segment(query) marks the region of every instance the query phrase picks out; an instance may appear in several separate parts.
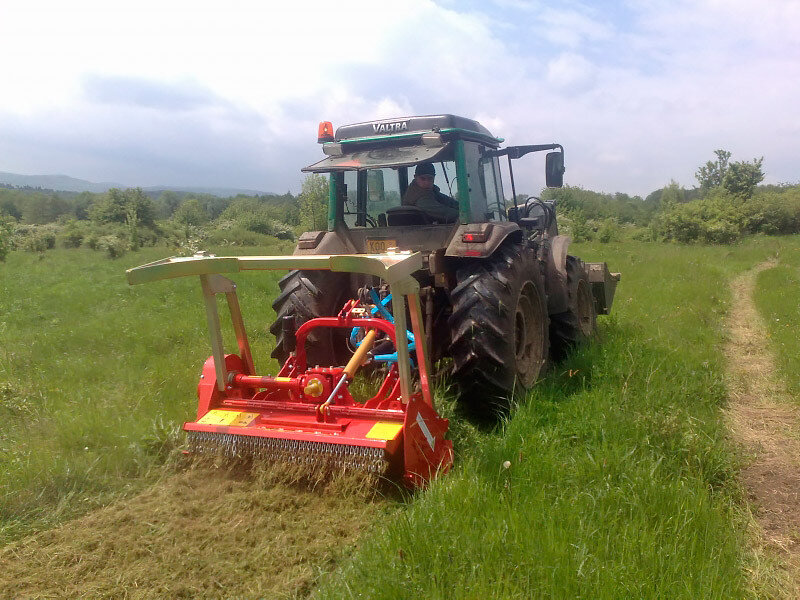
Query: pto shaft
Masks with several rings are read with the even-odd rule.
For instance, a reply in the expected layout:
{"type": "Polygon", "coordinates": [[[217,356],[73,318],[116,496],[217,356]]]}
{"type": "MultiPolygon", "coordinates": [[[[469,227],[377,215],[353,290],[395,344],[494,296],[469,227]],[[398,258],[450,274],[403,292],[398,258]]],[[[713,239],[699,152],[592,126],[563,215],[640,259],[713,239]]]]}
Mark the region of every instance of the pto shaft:
{"type": "Polygon", "coordinates": [[[340,388],[354,377],[356,371],[363,363],[366,357],[367,353],[371,350],[378,332],[373,329],[367,333],[361,344],[348,362],[344,369],[341,377],[334,387],[326,401],[320,405],[318,411],[320,415],[324,415],[328,407],[333,401],[340,388]]]}

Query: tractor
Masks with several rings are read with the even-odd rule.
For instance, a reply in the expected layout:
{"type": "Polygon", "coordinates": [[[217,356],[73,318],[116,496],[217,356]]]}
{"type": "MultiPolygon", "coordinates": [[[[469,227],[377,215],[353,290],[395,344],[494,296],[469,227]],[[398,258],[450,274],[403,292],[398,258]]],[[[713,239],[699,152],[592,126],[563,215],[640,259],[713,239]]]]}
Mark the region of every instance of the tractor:
{"type": "MultiPolygon", "coordinates": [[[[567,253],[571,238],[559,234],[555,201],[529,197],[518,201],[512,165],[527,155],[545,151],[545,178],[547,188],[563,186],[564,148],[556,143],[500,147],[503,141],[473,119],[447,114],[379,120],[341,126],[334,130],[330,122],[320,123],[318,139],[325,157],[301,171],[329,176],[327,230],[302,233],[293,255],[373,255],[408,251],[422,255],[422,267],[412,275],[419,284],[422,319],[431,361],[447,372],[457,387],[459,398],[469,410],[488,415],[507,408],[514,392],[530,389],[551,362],[561,360],[571,347],[590,339],[596,331],[596,316],[609,314],[619,274],[610,272],[605,263],[587,263],[567,253]],[[406,200],[416,172],[433,172],[440,187],[437,194],[450,204],[448,211],[431,211],[406,200]],[[511,188],[511,199],[506,199],[501,168],[505,163],[511,188]]],[[[289,356],[287,336],[294,335],[288,321],[299,327],[308,320],[337,314],[344,302],[372,289],[388,296],[386,285],[373,275],[315,270],[293,270],[280,280],[280,293],[273,303],[277,318],[270,328],[277,341],[273,356],[283,364],[289,356]]],[[[309,365],[339,365],[347,363],[353,349],[344,330],[331,328],[312,330],[304,342],[309,365]]]]}
{"type": "Polygon", "coordinates": [[[314,474],[354,470],[399,481],[411,489],[420,488],[453,465],[453,444],[446,436],[450,422],[437,412],[433,390],[434,366],[449,372],[468,413],[491,418],[508,410],[515,391],[530,389],[551,361],[561,359],[571,347],[594,336],[597,314],[608,314],[620,274],[610,273],[605,263],[586,263],[568,254],[569,238],[558,234],[554,202],[533,198],[517,201],[512,163],[528,154],[545,151],[546,186],[559,187],[563,184],[564,150],[559,144],[499,147],[502,141],[475,121],[447,114],[384,120],[344,126],[334,132],[330,122],[321,123],[318,137],[327,158],[305,168],[305,172],[329,174],[328,230],[302,233],[293,256],[216,256],[205,252],[160,260],[126,271],[130,285],[190,276],[199,278],[213,352],[204,363],[197,388],[197,418],[184,423],[190,454],[274,460],[314,474]],[[282,365],[275,377],[257,372],[234,282],[227,277],[247,270],[288,270],[273,305],[278,317],[270,329],[278,339],[273,355],[282,365]],[[225,295],[238,352],[226,353],[217,297],[225,295]],[[513,197],[505,199],[500,167],[506,157],[513,197]],[[370,375],[380,374],[374,395],[364,383],[370,375]],[[445,190],[432,186],[437,175],[445,190]]]}

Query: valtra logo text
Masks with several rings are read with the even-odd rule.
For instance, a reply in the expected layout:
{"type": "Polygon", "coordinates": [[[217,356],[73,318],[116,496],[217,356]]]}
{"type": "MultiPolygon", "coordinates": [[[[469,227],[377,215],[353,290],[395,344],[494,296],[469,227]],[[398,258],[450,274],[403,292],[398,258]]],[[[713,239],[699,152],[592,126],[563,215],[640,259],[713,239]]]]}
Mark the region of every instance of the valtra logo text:
{"type": "Polygon", "coordinates": [[[408,130],[408,121],[400,121],[402,122],[381,123],[377,123],[373,124],[374,133],[395,133],[408,130]]]}

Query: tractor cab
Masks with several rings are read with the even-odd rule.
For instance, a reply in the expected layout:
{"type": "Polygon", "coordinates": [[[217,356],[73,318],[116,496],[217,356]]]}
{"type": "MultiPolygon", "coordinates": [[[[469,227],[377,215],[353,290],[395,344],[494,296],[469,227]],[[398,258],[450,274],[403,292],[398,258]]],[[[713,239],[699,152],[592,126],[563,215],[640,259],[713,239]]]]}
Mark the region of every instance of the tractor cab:
{"type": "MultiPolygon", "coordinates": [[[[452,373],[464,397],[482,411],[514,390],[530,388],[548,361],[594,334],[596,314],[608,314],[618,276],[610,273],[604,263],[586,263],[568,253],[570,237],[559,235],[554,201],[517,197],[512,166],[531,153],[545,152],[545,178],[547,187],[563,186],[564,149],[557,143],[500,147],[503,141],[474,120],[447,114],[368,121],[334,128],[330,122],[321,122],[318,137],[325,157],[302,171],[330,176],[327,230],[301,233],[294,256],[419,254],[421,266],[415,273],[431,359],[451,358],[452,373]],[[443,218],[431,212],[431,196],[417,192],[416,203],[406,194],[433,183],[422,176],[433,176],[440,193],[433,200],[448,205],[443,218]],[[511,184],[508,196],[503,182],[511,184]]],[[[272,356],[285,362],[283,319],[304,323],[313,317],[337,315],[345,302],[369,288],[392,294],[374,275],[357,273],[320,273],[312,269],[293,271],[279,282],[281,293],[273,303],[278,319],[269,327],[278,342],[272,356]]],[[[335,335],[316,338],[311,345],[315,364],[345,364],[348,345],[335,335]]]]}
{"type": "MultiPolygon", "coordinates": [[[[318,138],[326,158],[303,169],[304,172],[330,174],[329,194],[328,232],[307,232],[300,238],[297,253],[348,252],[382,252],[402,241],[403,249],[425,252],[449,246],[454,239],[463,240],[458,229],[489,223],[497,225],[504,238],[511,229],[518,229],[520,217],[525,216],[512,200],[506,201],[500,167],[502,155],[508,157],[510,181],[514,188],[511,160],[535,150],[556,149],[560,162],[548,156],[548,168],[560,176],[563,171],[563,150],[560,145],[500,147],[503,140],[495,136],[479,123],[467,118],[446,114],[374,121],[342,126],[335,130],[329,122],[321,122],[318,138]],[[437,210],[433,199],[421,208],[408,201],[409,186],[413,186],[415,168],[424,164],[433,165],[438,200],[448,204],[448,210],[437,210]]],[[[483,227],[477,234],[486,237],[491,228],[483,227]]]]}

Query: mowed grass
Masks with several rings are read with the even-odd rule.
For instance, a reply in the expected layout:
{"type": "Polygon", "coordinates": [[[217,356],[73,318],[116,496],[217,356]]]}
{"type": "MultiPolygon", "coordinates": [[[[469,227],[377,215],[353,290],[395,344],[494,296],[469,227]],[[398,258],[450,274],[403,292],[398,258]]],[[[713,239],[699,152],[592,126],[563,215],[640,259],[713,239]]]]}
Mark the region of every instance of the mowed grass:
{"type": "MultiPolygon", "coordinates": [[[[203,363],[210,352],[202,298],[196,277],[129,287],[124,277],[124,269],[167,256],[173,252],[165,248],[149,248],[113,261],[86,249],[48,251],[41,260],[34,254],[14,252],[0,266],[0,464],[0,539],[7,539],[47,527],[145,484],[153,467],[162,464],[181,439],[179,432],[182,422],[195,417],[197,380],[203,363]]],[[[275,317],[270,305],[278,290],[279,272],[238,274],[240,299],[259,368],[274,370],[267,360],[274,340],[264,329],[275,317]]],[[[250,249],[251,253],[291,253],[290,244],[281,243],[272,248],[250,249]]],[[[219,310],[223,316],[228,310],[222,299],[219,310]]]]}
{"type": "Polygon", "coordinates": [[[785,245],[781,240],[757,238],[735,247],[685,247],[651,244],[583,245],[572,250],[586,260],[605,260],[623,275],[611,317],[600,320],[600,342],[573,354],[540,384],[501,430],[482,432],[459,420],[450,421],[458,454],[456,468],[394,516],[379,523],[351,561],[325,578],[316,598],[735,598],[763,594],[759,580],[746,575],[759,569],[747,550],[746,514],[736,478],[738,466],[721,414],[726,395],[721,347],[731,277],[764,260],[785,245]]]}
{"type": "Polygon", "coordinates": [[[776,267],[760,272],[756,280],[755,301],[769,333],[771,345],[776,357],[781,376],[796,399],[800,397],[800,235],[785,238],[785,246],[779,255],[779,262],[776,267]]]}

